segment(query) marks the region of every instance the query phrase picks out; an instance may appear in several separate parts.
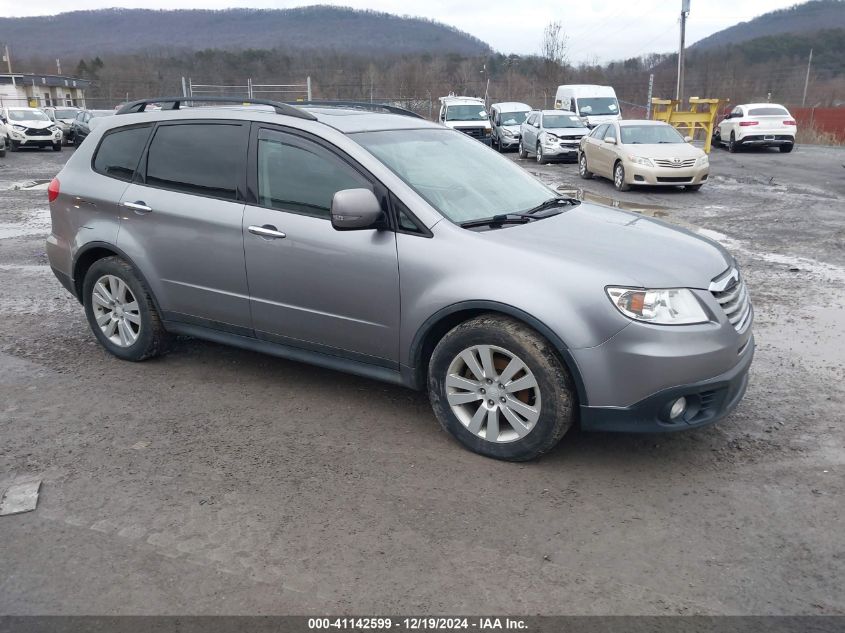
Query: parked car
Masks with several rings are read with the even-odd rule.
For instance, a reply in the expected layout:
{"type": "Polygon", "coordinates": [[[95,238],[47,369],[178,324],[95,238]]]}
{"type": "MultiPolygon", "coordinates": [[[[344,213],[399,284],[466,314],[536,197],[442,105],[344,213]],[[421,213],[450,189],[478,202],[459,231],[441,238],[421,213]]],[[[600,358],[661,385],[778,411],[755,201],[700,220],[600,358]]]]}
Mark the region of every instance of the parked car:
{"type": "Polygon", "coordinates": [[[778,147],[781,152],[790,153],[794,147],[797,128],[795,119],[783,105],[757,102],[757,104],[736,105],[716,127],[713,138],[715,144],[726,145],[730,152],[736,152],[745,147],[778,147]]]}
{"type": "MultiPolygon", "coordinates": [[[[583,429],[650,432],[689,429],[714,422],[735,408],[743,395],[754,350],[751,302],[733,256],[713,241],[641,215],[562,197],[511,161],[461,133],[413,116],[277,104],[269,111],[253,108],[177,108],[143,113],[144,100],[101,122],[47,187],[53,227],[45,248],[56,278],[82,303],[95,338],[117,358],[138,362],[167,351],[174,334],[189,335],[425,390],[443,427],[472,451],[507,460],[529,460],[551,449],[578,419],[583,429]]],[[[267,415],[285,414],[268,393],[267,415]]],[[[355,441],[377,443],[380,438],[357,435],[355,441]]]]}
{"type": "Polygon", "coordinates": [[[533,108],[527,104],[515,102],[504,102],[491,104],[489,117],[492,128],[492,146],[499,151],[504,151],[518,146],[521,135],[521,125],[533,108]]]}
{"type": "Polygon", "coordinates": [[[596,175],[611,179],[618,191],[628,190],[631,185],[682,186],[691,191],[698,191],[709,176],[709,158],[704,151],[690,144],[690,137],[684,137],[672,126],[663,122],[648,120],[625,120],[600,125],[582,140],[579,149],[579,173],[582,178],[589,179],[596,175]]]}
{"type": "Polygon", "coordinates": [[[55,107],[47,107],[43,108],[44,111],[53,122],[62,130],[63,138],[63,144],[68,145],[71,138],[70,132],[73,121],[81,111],[81,108],[71,107],[53,106],[55,107]]]}
{"type": "Polygon", "coordinates": [[[573,113],[559,110],[538,110],[530,113],[521,126],[521,137],[519,143],[519,154],[521,158],[527,158],[529,154],[534,154],[538,163],[544,164],[552,160],[569,159],[575,161],[577,157],[578,147],[581,140],[589,131],[578,116],[573,113]]]}
{"type": "Polygon", "coordinates": [[[0,124],[2,124],[2,131],[10,151],[16,151],[22,147],[52,147],[54,151],[62,151],[62,132],[42,110],[36,108],[22,107],[1,107],[0,112],[0,124]]]}
{"type": "Polygon", "coordinates": [[[459,131],[491,146],[492,128],[486,109],[484,100],[476,97],[456,96],[452,94],[446,97],[440,97],[441,107],[438,120],[445,126],[459,131]]]}
{"type": "Polygon", "coordinates": [[[562,85],[557,88],[555,99],[555,108],[573,112],[579,115],[587,127],[592,128],[600,124],[622,119],[618,100],[614,89],[610,86],[576,84],[574,85],[562,85]]]}
{"type": "Polygon", "coordinates": [[[6,140],[5,134],[0,134],[0,158],[5,157],[7,149],[6,140]]]}
{"type": "Polygon", "coordinates": [[[82,110],[72,122],[70,132],[70,142],[79,145],[90,133],[92,129],[97,123],[98,118],[112,116],[116,113],[111,110],[82,110]]]}

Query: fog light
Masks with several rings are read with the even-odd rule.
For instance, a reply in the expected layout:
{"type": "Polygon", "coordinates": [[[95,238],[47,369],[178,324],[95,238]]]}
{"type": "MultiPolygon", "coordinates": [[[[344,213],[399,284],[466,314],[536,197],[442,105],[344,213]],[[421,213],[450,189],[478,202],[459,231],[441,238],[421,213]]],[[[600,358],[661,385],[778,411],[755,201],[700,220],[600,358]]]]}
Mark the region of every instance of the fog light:
{"type": "Polygon", "coordinates": [[[680,417],[685,411],[687,406],[687,402],[685,397],[681,397],[674,401],[670,409],[669,413],[670,419],[674,420],[680,417]]]}

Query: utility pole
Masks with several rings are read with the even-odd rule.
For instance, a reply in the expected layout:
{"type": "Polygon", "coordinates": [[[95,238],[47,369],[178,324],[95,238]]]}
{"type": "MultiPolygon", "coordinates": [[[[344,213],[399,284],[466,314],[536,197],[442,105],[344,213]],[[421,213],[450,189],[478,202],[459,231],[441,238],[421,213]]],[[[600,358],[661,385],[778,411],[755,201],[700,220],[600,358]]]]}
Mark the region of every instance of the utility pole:
{"type": "Polygon", "coordinates": [[[684,83],[684,70],[685,29],[687,17],[690,11],[690,0],[681,0],[682,8],[680,18],[680,40],[678,60],[676,95],[676,100],[683,101],[684,83]]]}
{"type": "Polygon", "coordinates": [[[646,119],[650,119],[651,115],[652,102],[653,92],[654,74],[652,72],[649,76],[648,90],[647,103],[646,107],[647,107],[646,119]]]}
{"type": "Polygon", "coordinates": [[[813,50],[812,47],[809,56],[807,70],[804,87],[802,101],[802,107],[805,106],[807,94],[813,54],[813,50]]]}
{"type": "Polygon", "coordinates": [[[8,45],[5,45],[4,50],[4,54],[3,59],[7,64],[8,73],[10,74],[13,88],[14,88],[16,84],[14,75],[12,71],[11,59],[8,45]]]}

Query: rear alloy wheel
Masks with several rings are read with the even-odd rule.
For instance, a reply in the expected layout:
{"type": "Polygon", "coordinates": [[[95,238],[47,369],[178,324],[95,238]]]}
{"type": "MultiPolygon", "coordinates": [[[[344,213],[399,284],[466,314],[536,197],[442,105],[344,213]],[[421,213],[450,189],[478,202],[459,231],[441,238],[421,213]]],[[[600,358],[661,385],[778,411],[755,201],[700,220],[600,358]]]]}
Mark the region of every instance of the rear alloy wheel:
{"type": "Polygon", "coordinates": [[[523,461],[538,457],[556,445],[573,423],[575,400],[569,375],[547,341],[518,321],[501,315],[486,314],[462,323],[446,334],[433,351],[429,368],[429,394],[433,409],[443,428],[470,450],[494,458],[515,461],[523,461]]]}
{"type": "Polygon", "coordinates": [[[586,154],[582,151],[579,157],[579,174],[582,179],[592,179],[593,173],[589,171],[587,163],[586,154]]]}
{"type": "Polygon", "coordinates": [[[139,361],[164,353],[168,348],[172,338],[165,330],[157,312],[149,290],[130,265],[119,257],[108,257],[95,262],[86,273],[83,286],[84,307],[89,324],[99,342],[112,354],[124,360],[139,361]]]}
{"type": "Polygon", "coordinates": [[[615,188],[619,191],[626,191],[630,189],[630,185],[625,182],[625,174],[624,167],[621,162],[617,162],[614,168],[614,184],[615,188]]]}
{"type": "Polygon", "coordinates": [[[730,153],[737,153],[739,150],[739,144],[735,138],[735,134],[732,132],[729,140],[728,149],[730,153]]]}

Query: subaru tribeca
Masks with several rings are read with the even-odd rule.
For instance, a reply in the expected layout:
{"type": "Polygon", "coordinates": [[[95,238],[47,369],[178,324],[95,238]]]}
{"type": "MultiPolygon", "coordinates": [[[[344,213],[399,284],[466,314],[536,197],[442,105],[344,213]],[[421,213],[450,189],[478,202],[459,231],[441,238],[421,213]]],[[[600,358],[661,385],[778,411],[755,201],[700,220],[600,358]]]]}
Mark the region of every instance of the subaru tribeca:
{"type": "Polygon", "coordinates": [[[750,297],[734,260],[719,244],[651,218],[559,196],[515,164],[470,137],[411,115],[322,106],[181,107],[183,99],[157,99],[169,108],[144,113],[146,101],[129,104],[92,131],[48,188],[53,229],[46,245],[51,266],[61,283],[82,303],[93,334],[108,351],[121,359],[139,361],[166,352],[174,335],[188,335],[426,390],[440,424],[471,451],[502,459],[527,461],[551,449],[576,422],[588,430],[655,432],[688,429],[712,423],[734,409],[744,393],[754,349],[750,297]]]}

